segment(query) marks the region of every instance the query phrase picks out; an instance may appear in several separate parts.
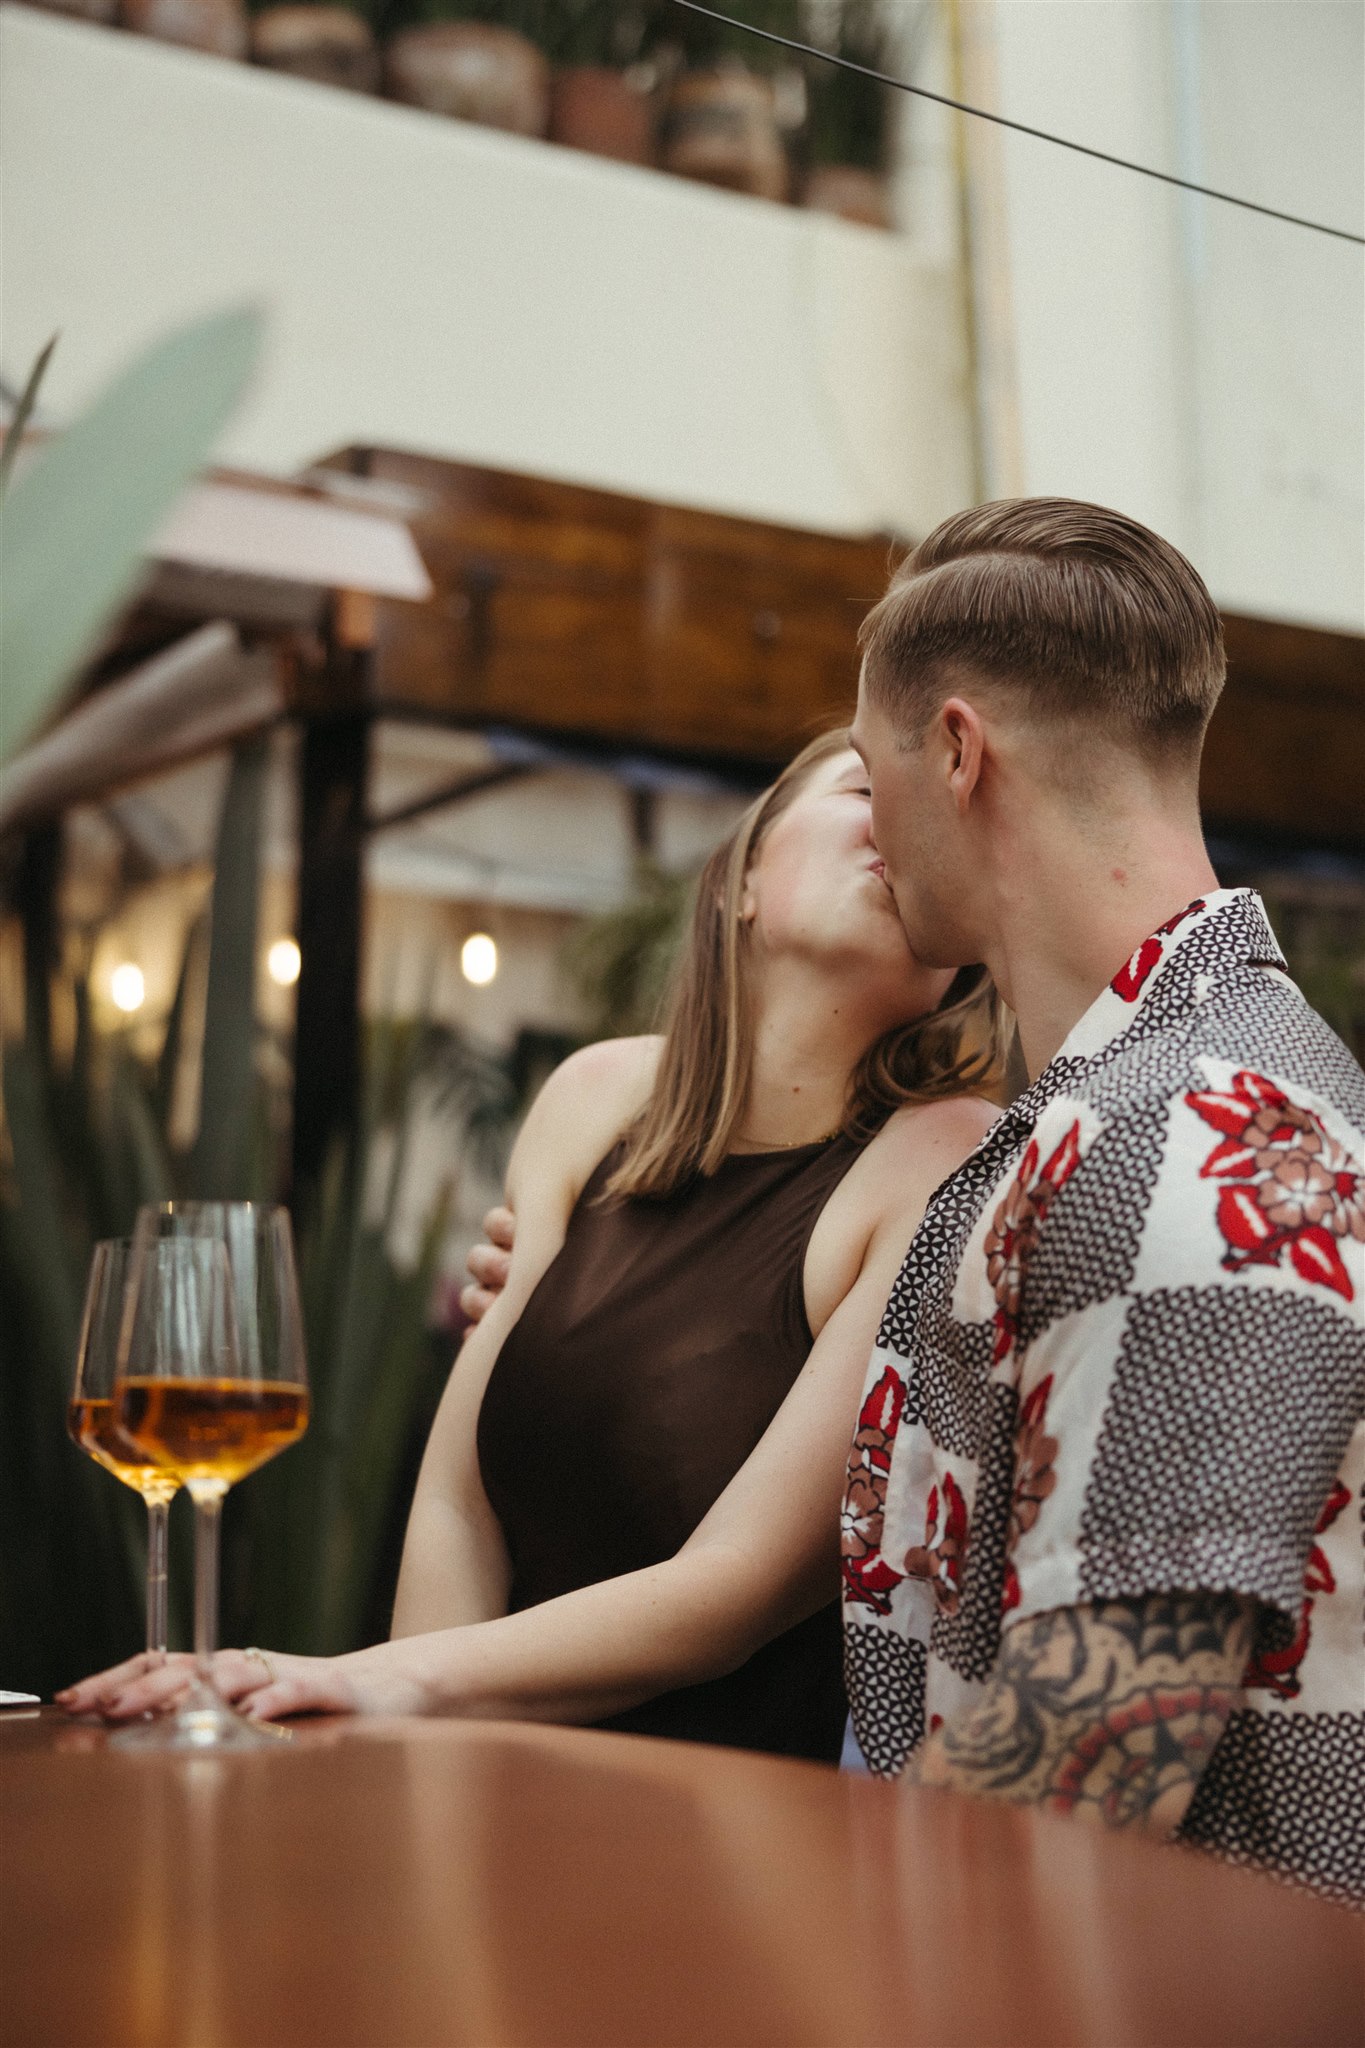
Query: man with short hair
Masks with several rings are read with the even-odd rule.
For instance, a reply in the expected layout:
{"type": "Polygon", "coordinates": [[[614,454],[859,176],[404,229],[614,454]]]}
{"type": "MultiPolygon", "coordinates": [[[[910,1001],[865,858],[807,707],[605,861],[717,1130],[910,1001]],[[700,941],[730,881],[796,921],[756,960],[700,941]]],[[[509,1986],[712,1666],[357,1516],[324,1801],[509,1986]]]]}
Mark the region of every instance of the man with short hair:
{"type": "Polygon", "coordinates": [[[850,1460],[843,1529],[847,1677],[857,1739],[872,1770],[1181,1836],[1343,1898],[1365,1899],[1365,1557],[1361,1519],[1365,1461],[1365,1074],[1291,983],[1257,896],[1220,888],[1202,842],[1197,793],[1200,745],[1225,674],[1220,620],[1200,577],[1174,548],[1122,515],[1067,500],[989,504],[948,520],[911,553],[863,627],[864,662],[853,738],[870,772],[875,839],[912,948],[933,967],[985,960],[1017,1018],[1031,1085],[935,1197],[910,1248],[878,1338],[850,1460]]]}

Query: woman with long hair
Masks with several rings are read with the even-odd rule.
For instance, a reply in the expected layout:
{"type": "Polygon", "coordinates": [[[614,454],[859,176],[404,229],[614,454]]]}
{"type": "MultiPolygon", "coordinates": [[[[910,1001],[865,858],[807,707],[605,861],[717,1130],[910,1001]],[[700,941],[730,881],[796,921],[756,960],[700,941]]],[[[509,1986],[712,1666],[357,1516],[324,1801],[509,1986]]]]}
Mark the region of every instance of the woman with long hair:
{"type": "MultiPolygon", "coordinates": [[[[261,1719],[306,1711],[421,1712],[596,1724],[823,1758],[837,1757],[844,1719],[839,1642],[839,1502],[858,1393],[891,1285],[931,1192],[979,1141],[994,1114],[976,1094],[1000,1065],[998,1005],[980,970],[927,970],[911,956],[871,838],[869,793],[861,764],[841,731],[813,742],[751,807],[702,872],[661,1035],[596,1043],[573,1055],[548,1080],[517,1139],[507,1180],[517,1231],[507,1284],[460,1353],[431,1432],[409,1522],[390,1642],[331,1659],[225,1651],[215,1666],[220,1687],[261,1719]]],[[[126,1718],[168,1702],[188,1678],[185,1662],[151,1670],[139,1659],[73,1689],[64,1704],[126,1718]]]]}

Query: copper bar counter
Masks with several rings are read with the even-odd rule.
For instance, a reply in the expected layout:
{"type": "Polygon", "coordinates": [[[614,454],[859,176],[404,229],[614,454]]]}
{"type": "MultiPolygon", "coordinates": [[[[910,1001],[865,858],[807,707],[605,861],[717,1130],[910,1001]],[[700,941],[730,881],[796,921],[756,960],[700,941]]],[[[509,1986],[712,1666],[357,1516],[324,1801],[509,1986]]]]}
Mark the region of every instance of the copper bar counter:
{"type": "Polygon", "coordinates": [[[578,2048],[1162,2048],[1343,2047],[1365,2040],[1365,1926],[1357,1916],[1240,1871],[1045,1815],[850,1779],[816,1766],[575,1730],[442,1722],[312,1723],[268,1753],[202,1759],[117,1754],[98,1730],[42,1713],[0,1716],[0,2035],[8,2048],[578,2048]]]}

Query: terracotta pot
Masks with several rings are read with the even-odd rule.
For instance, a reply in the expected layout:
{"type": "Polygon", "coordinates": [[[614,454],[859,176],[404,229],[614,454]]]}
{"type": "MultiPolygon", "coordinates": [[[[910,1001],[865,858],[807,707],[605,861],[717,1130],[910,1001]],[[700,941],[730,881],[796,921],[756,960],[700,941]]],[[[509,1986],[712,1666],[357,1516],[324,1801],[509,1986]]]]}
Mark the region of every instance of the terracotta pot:
{"type": "Polygon", "coordinates": [[[788,187],[788,164],[776,121],[772,84],[740,67],[684,72],[671,87],[661,128],[659,163],[675,174],[768,199],[783,199],[788,187]]]}
{"type": "Polygon", "coordinates": [[[250,33],[251,58],[257,64],[344,89],[366,92],[376,91],[379,78],[379,57],[369,25],[348,7],[323,5],[278,5],[266,9],[252,18],[250,33]]]}
{"type": "Polygon", "coordinates": [[[803,191],[803,203],[806,208],[835,215],[847,220],[882,229],[893,226],[886,178],[875,172],[846,165],[819,165],[808,172],[803,191]]]}
{"type": "Polygon", "coordinates": [[[472,22],[448,22],[402,30],[389,41],[385,54],[386,87],[394,98],[438,113],[529,136],[544,135],[548,126],[550,80],[548,62],[531,41],[513,30],[472,22]]]}
{"type": "Polygon", "coordinates": [[[649,95],[629,82],[621,72],[605,67],[575,66],[556,71],[552,82],[550,137],[561,144],[622,161],[644,164],[653,160],[653,115],[649,95]]]}
{"type": "Polygon", "coordinates": [[[118,0],[30,0],[30,4],[69,16],[99,23],[112,23],[118,15],[118,0]]]}
{"type": "Polygon", "coordinates": [[[248,39],[245,12],[240,0],[122,0],[121,19],[125,27],[161,40],[229,58],[242,58],[246,53],[248,39]]]}

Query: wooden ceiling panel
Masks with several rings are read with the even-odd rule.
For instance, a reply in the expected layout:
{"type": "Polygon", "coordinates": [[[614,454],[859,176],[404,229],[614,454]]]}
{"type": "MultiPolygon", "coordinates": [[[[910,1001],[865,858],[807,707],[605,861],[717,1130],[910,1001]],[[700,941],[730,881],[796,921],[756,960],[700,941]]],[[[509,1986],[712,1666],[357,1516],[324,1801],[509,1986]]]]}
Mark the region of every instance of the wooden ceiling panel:
{"type": "MultiPolygon", "coordinates": [[[[381,707],[458,724],[507,723],[611,744],[770,763],[787,758],[816,728],[849,714],[856,686],[858,625],[885,587],[895,550],[887,538],[845,539],[652,503],[609,492],[388,451],[345,452],[328,465],[411,494],[413,532],[437,591],[429,604],[384,606],[372,691],[381,707]]],[[[1218,827],[1292,834],[1332,844],[1365,845],[1365,645],[1359,637],[1234,615],[1226,617],[1230,681],[1208,736],[1203,784],[1206,813],[1218,827]]]]}

